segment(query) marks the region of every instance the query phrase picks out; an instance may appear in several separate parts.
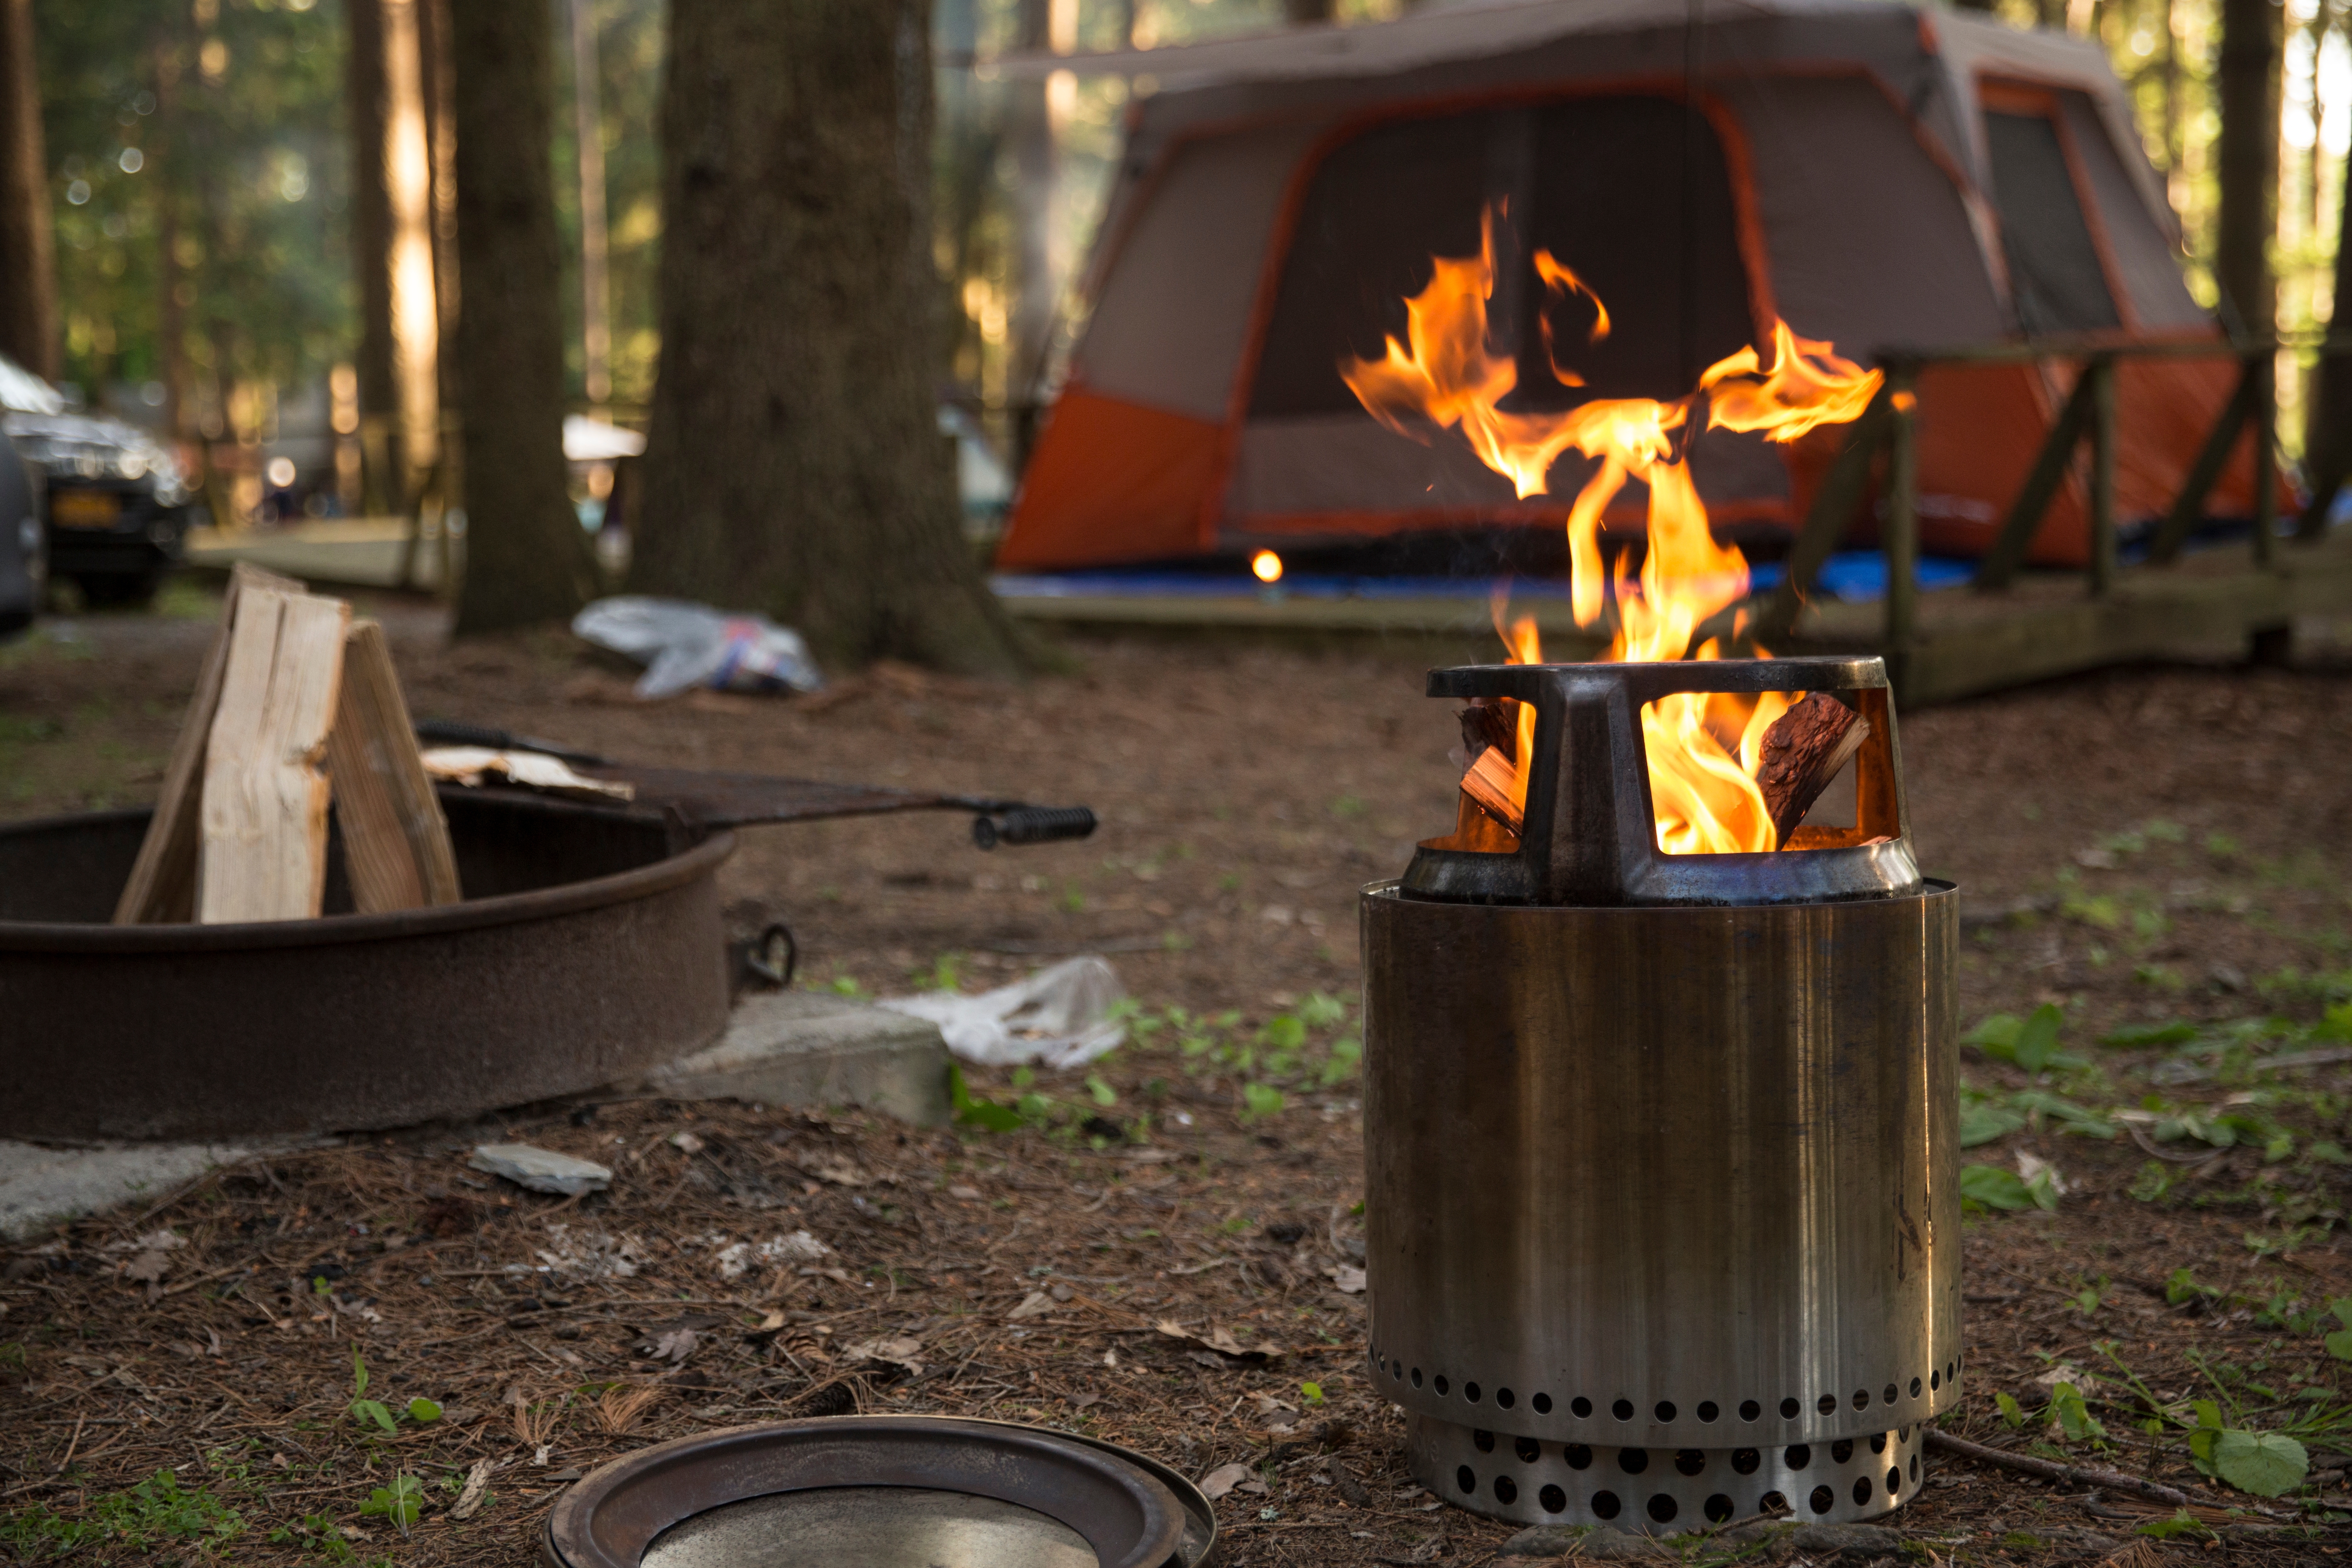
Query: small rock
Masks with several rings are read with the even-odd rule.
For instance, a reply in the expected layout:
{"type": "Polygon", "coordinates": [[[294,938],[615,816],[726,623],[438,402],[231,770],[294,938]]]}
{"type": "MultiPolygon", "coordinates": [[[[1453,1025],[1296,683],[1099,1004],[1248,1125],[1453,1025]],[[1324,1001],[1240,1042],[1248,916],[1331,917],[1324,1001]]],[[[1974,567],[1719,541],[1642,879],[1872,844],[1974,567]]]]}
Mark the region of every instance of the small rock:
{"type": "Polygon", "coordinates": [[[1223,1498],[1250,1478],[1252,1471],[1244,1464],[1229,1463],[1215,1468],[1201,1479],[1199,1485],[1204,1496],[1213,1500],[1223,1498]]]}
{"type": "Polygon", "coordinates": [[[468,1163],[473,1169],[506,1178],[529,1190],[568,1196],[606,1189],[614,1173],[606,1166],[529,1144],[496,1143],[478,1146],[468,1163]]]}
{"type": "Polygon", "coordinates": [[[1647,1537],[1629,1534],[1605,1526],[1594,1530],[1583,1537],[1580,1544],[1580,1553],[1584,1559],[1598,1561],[1658,1561],[1666,1554],[1647,1537]]]}
{"type": "Polygon", "coordinates": [[[1585,1540],[1589,1531],[1581,1526],[1538,1525],[1522,1531],[1507,1540],[1499,1550],[1498,1555],[1507,1558],[1515,1556],[1534,1559],[1557,1559],[1568,1556],[1585,1540]]]}
{"type": "Polygon", "coordinates": [[[1809,1524],[1797,1531],[1792,1542],[1798,1552],[1833,1562],[1842,1555],[1858,1563],[1901,1553],[1904,1542],[1900,1532],[1882,1527],[1858,1523],[1809,1524]]]}
{"type": "Polygon", "coordinates": [[[2208,974],[2209,980],[2215,989],[2228,993],[2242,993],[2248,989],[2248,983],[2243,971],[2230,963],[2217,962],[2209,968],[2208,974]]]}

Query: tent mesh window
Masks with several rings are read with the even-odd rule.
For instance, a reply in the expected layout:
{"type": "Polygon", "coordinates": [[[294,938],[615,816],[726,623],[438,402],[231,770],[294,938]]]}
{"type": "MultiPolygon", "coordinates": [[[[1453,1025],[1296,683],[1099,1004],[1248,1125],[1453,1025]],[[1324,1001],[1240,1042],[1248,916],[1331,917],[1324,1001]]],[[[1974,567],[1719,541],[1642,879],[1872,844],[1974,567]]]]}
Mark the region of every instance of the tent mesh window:
{"type": "Polygon", "coordinates": [[[1985,118],[1994,190],[2021,329],[2030,333],[2113,329],[2121,323],[2054,122],[2047,114],[1988,110],[1985,118]]]}
{"type": "Polygon", "coordinates": [[[1628,95],[1591,97],[1408,119],[1375,126],[1333,149],[1316,170],[1297,216],[1253,389],[1252,417],[1340,414],[1360,407],[1336,369],[1343,358],[1380,358],[1386,337],[1406,335],[1405,300],[1429,285],[1433,257],[1476,256],[1485,208],[1502,200],[1508,216],[1496,226],[1496,283],[1488,309],[1491,351],[1517,353],[1519,387],[1507,406],[1558,409],[1595,397],[1675,398],[1688,391],[1704,367],[1751,342],[1756,331],[1724,148],[1706,116],[1668,97],[1628,95]],[[1609,337],[1589,343],[1592,308],[1581,298],[1555,304],[1552,320],[1563,363],[1585,379],[1583,387],[1563,387],[1549,370],[1538,319],[1545,299],[1530,258],[1542,248],[1596,291],[1612,321],[1609,337]]]}

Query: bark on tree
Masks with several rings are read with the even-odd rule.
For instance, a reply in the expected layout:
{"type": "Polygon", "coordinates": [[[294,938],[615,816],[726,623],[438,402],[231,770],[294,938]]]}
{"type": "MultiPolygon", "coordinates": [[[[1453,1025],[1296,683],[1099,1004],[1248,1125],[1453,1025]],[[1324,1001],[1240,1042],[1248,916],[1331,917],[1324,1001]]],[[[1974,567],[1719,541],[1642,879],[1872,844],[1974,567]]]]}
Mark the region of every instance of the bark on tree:
{"type": "MultiPolygon", "coordinates": [[[[1024,79],[1003,86],[1004,134],[1013,158],[1013,299],[1010,314],[1006,388],[1024,426],[1019,445],[1025,458],[1032,408],[1051,342],[1056,296],[1050,238],[1059,166],[1045,80],[1024,79]]],[[[1018,0],[1014,49],[1034,54],[1051,46],[1050,0],[1018,0]]]]}
{"type": "Polygon", "coordinates": [[[2222,0],[2218,70],[2221,127],[2217,160],[2220,192],[2214,271],[2225,325],[2233,332],[2265,337],[2276,331],[2276,289],[2270,252],[2276,230],[2280,93],[2283,72],[2282,7],[2269,0],[2222,0]]]}
{"type": "Polygon", "coordinates": [[[2306,457],[2312,485],[2312,500],[2298,525],[2298,536],[2314,540],[2321,534],[2338,490],[2352,480],[2352,155],[2344,160],[2344,186],[2334,268],[2332,317],[2327,339],[2332,347],[2321,359],[2306,435],[2306,457]]]}
{"type": "Polygon", "coordinates": [[[1024,643],[983,584],[961,532],[950,449],[936,429],[936,284],[927,217],[932,81],[926,1],[673,0],[665,87],[660,369],[654,399],[632,587],[761,611],[804,634],[821,658],[836,667],[891,655],[971,673],[1014,673],[1024,643]]]}
{"type": "Polygon", "coordinates": [[[451,7],[458,264],[464,285],[457,343],[465,400],[461,421],[467,511],[466,562],[455,630],[462,636],[569,616],[598,591],[592,549],[569,500],[562,440],[564,387],[562,263],[552,195],[551,145],[553,18],[544,0],[464,0],[451,7]]]}
{"type": "Polygon", "coordinates": [[[350,108],[352,149],[352,243],[360,308],[360,339],[354,363],[361,425],[362,510],[372,514],[397,512],[406,506],[395,436],[400,404],[395,359],[391,264],[393,220],[388,173],[383,154],[387,114],[383,23],[381,0],[345,0],[347,100],[350,108]]]}
{"type": "Polygon", "coordinates": [[[0,353],[46,378],[56,380],[61,369],[53,236],[39,96],[31,0],[0,0],[0,353]]]}
{"type": "Polygon", "coordinates": [[[1332,20],[1335,11],[1335,0],[1284,0],[1285,21],[1294,26],[1314,23],[1324,23],[1332,20]]]}

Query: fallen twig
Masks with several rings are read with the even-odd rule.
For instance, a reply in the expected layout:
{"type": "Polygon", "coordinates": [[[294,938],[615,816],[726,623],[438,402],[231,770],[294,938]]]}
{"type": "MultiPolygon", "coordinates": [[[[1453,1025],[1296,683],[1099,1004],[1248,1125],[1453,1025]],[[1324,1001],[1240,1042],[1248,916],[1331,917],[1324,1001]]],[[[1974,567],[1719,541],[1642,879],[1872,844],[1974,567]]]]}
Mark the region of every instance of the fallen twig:
{"type": "Polygon", "coordinates": [[[2177,1507],[2189,1506],[2194,1500],[2179,1489],[2112,1471],[2071,1466],[1969,1442],[1930,1426],[1925,1433],[1927,1448],[2053,1481],[2088,1485],[2177,1507]]]}

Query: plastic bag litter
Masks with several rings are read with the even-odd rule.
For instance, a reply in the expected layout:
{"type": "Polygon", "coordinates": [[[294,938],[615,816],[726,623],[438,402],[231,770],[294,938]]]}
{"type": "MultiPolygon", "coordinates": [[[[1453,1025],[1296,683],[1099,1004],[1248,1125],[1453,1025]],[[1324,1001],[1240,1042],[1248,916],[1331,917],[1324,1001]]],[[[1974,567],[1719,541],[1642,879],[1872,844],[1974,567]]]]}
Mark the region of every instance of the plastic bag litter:
{"type": "Polygon", "coordinates": [[[626,656],[648,666],[634,689],[638,697],[656,700],[696,687],[746,692],[787,689],[803,692],[820,689],[824,681],[800,636],[755,614],[730,614],[694,602],[625,595],[598,600],[582,608],[571,624],[572,632],[593,644],[626,656]]]}
{"type": "Polygon", "coordinates": [[[1093,1061],[1125,1040],[1125,1024],[1107,1016],[1126,994],[1112,966],[1101,957],[1087,955],[1055,964],[1019,983],[972,995],[941,992],[879,1000],[880,1007],[938,1023],[947,1045],[957,1056],[977,1063],[1003,1066],[1034,1064],[1064,1069],[1093,1061]]]}

